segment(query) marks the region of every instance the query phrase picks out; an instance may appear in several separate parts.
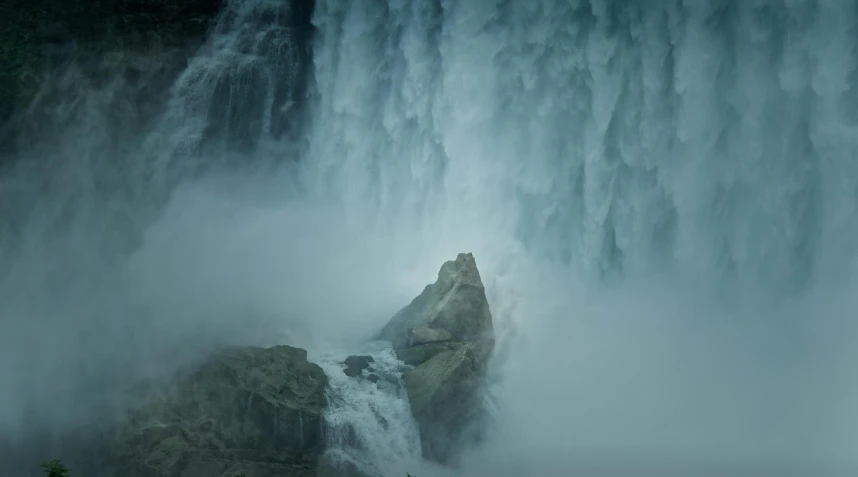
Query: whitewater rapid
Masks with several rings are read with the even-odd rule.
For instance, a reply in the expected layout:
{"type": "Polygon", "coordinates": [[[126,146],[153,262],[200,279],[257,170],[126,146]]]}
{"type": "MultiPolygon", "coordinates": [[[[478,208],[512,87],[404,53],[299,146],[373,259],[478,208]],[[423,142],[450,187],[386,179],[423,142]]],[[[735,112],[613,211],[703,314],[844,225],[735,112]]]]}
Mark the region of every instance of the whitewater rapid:
{"type": "Polygon", "coordinates": [[[344,471],[356,471],[361,475],[376,477],[399,475],[415,470],[421,463],[420,437],[417,425],[411,413],[402,376],[404,364],[396,358],[389,342],[371,342],[352,350],[350,354],[372,357],[370,367],[359,376],[351,377],[346,375],[344,361],[349,354],[345,352],[327,352],[314,360],[324,370],[329,381],[327,393],[328,403],[324,414],[326,450],[323,459],[326,464],[344,471]],[[370,381],[369,376],[374,376],[377,382],[370,381]]]}
{"type": "Polygon", "coordinates": [[[526,2],[402,0],[363,3],[320,0],[316,6],[315,73],[318,104],[314,108],[307,176],[315,188],[377,209],[386,220],[443,216],[429,227],[475,223],[492,230],[493,240],[512,238],[533,255],[592,277],[663,274],[738,291],[747,286],[786,292],[851,276],[855,246],[843,237],[855,237],[856,131],[854,74],[857,59],[847,53],[852,47],[857,5],[847,1],[676,1],[656,3],[595,0],[526,2]]]}

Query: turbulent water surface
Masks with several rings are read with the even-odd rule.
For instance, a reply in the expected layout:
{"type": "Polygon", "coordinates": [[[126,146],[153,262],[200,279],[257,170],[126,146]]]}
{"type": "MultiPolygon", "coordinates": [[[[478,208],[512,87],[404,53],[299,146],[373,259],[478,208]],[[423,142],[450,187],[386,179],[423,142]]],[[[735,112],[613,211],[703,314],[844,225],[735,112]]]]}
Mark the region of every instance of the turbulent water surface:
{"type": "Polygon", "coordinates": [[[420,465],[420,439],[417,425],[411,414],[402,378],[402,363],[398,361],[388,343],[374,343],[354,350],[372,358],[371,366],[358,377],[349,377],[344,372],[343,360],[347,357],[345,353],[328,352],[317,358],[329,380],[329,388],[327,393],[328,407],[325,412],[325,432],[328,445],[324,458],[330,466],[359,472],[367,476],[385,475],[398,468],[400,475],[420,465]],[[372,375],[379,379],[374,383],[368,379],[372,375]]]}
{"type": "MultiPolygon", "coordinates": [[[[303,33],[289,25],[289,1],[231,0],[207,43],[178,78],[162,114],[147,131],[122,134],[113,99],[128,87],[120,79],[94,90],[68,87],[53,127],[21,151],[23,165],[0,180],[0,209],[9,216],[0,253],[1,370],[0,431],[12,432],[41,419],[86,416],[93,386],[129,367],[155,373],[150,351],[198,337],[205,344],[270,336],[270,327],[289,330],[287,339],[318,354],[367,338],[459,252],[473,252],[487,287],[499,340],[491,376],[497,423],[482,448],[470,450],[466,467],[475,475],[566,475],[573,470],[634,475],[819,475],[857,463],[858,384],[851,370],[855,361],[855,254],[858,244],[858,108],[857,3],[846,0],[563,0],[316,0],[306,101],[301,81],[303,33]],[[60,385],[70,399],[35,398],[60,385]]],[[[414,431],[400,395],[334,379],[331,422],[348,421],[361,445],[339,443],[340,458],[397,475],[415,450],[414,431]]]]}

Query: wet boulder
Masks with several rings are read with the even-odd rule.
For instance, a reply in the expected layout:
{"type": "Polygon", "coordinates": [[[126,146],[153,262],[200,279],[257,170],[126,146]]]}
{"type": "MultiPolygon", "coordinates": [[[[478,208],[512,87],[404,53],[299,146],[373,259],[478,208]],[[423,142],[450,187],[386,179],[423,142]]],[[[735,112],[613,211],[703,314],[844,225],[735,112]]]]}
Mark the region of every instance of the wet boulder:
{"type": "Polygon", "coordinates": [[[115,441],[110,452],[110,460],[116,474],[131,477],[233,476],[240,473],[256,477],[293,476],[314,476],[322,450],[322,412],[325,405],[326,376],[320,367],[307,361],[307,351],[287,346],[270,348],[237,348],[220,353],[201,366],[188,372],[148,405],[136,410],[115,441]]]}
{"type": "Polygon", "coordinates": [[[441,268],[436,282],[427,286],[419,296],[397,313],[383,329],[378,337],[392,342],[397,357],[412,367],[405,371],[404,378],[412,412],[420,427],[423,454],[425,458],[448,464],[456,463],[466,431],[477,422],[481,413],[486,387],[487,364],[494,348],[494,338],[492,318],[484,287],[473,254],[458,254],[455,260],[446,262],[441,268]]]}

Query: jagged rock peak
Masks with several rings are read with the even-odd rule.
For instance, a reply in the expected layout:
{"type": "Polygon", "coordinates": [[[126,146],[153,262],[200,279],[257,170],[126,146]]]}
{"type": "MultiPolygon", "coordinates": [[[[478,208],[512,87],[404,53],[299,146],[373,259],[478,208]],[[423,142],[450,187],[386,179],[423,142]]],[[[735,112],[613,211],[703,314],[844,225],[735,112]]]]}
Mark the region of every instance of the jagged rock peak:
{"type": "Polygon", "coordinates": [[[456,259],[443,264],[435,282],[427,286],[420,295],[395,315],[381,332],[380,338],[391,341],[398,358],[414,368],[405,370],[404,377],[412,413],[420,427],[422,449],[424,458],[447,464],[455,464],[460,454],[461,444],[470,437],[469,431],[478,426],[486,387],[485,378],[489,359],[494,348],[492,317],[482,281],[473,254],[461,252],[456,259]]]}
{"type": "Polygon", "coordinates": [[[493,338],[492,318],[484,287],[474,257],[471,253],[459,253],[456,259],[443,264],[434,283],[426,286],[422,293],[394,316],[381,332],[380,338],[391,341],[397,352],[408,347],[413,330],[423,327],[438,331],[444,334],[449,333],[453,339],[460,341],[468,341],[493,338]]]}

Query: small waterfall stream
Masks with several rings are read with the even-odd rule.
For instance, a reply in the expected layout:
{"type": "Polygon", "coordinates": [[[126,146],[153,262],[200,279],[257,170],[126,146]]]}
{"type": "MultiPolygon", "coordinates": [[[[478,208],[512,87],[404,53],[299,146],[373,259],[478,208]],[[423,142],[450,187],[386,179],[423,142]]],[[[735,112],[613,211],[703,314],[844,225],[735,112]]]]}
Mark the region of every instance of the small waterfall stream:
{"type": "Polygon", "coordinates": [[[418,427],[411,413],[402,377],[403,363],[397,359],[388,342],[370,342],[355,353],[336,352],[323,354],[314,361],[323,368],[328,378],[328,407],[325,413],[325,426],[327,449],[324,458],[328,466],[346,472],[353,472],[369,477],[382,477],[402,475],[419,465],[421,458],[420,441],[418,427]],[[372,358],[369,368],[363,370],[361,375],[354,377],[346,375],[344,361],[349,354],[368,356],[372,358]]]}

